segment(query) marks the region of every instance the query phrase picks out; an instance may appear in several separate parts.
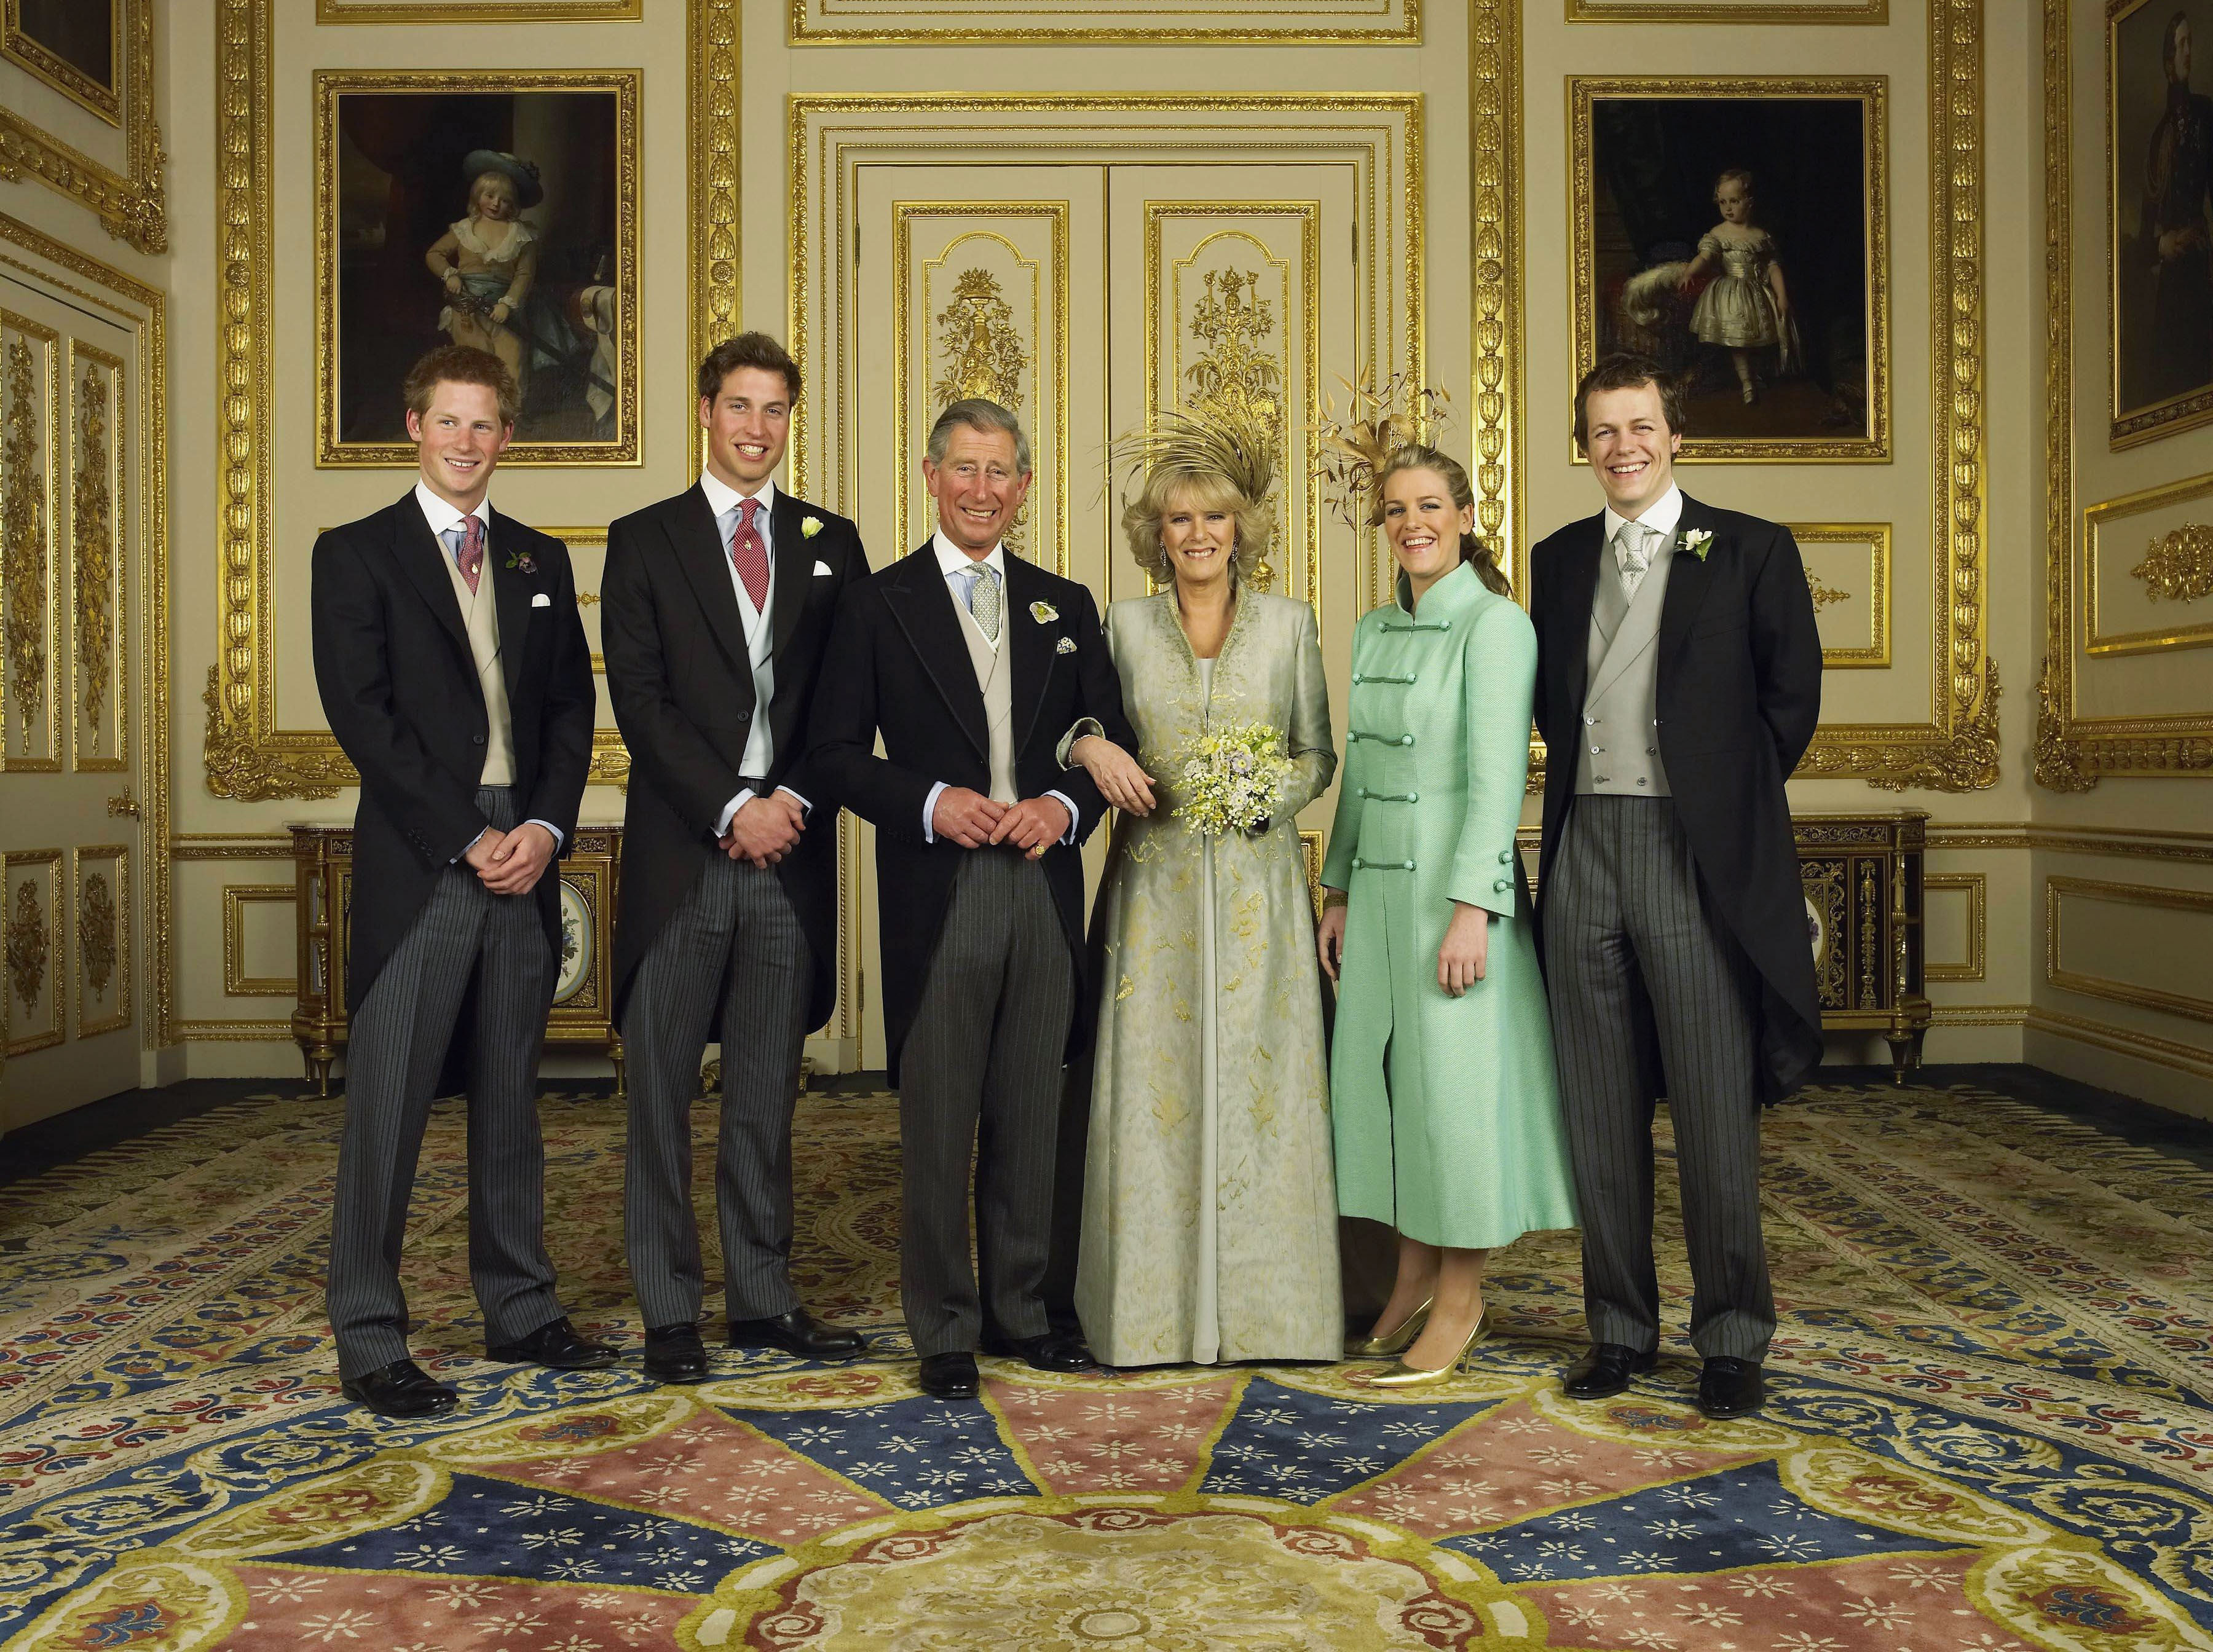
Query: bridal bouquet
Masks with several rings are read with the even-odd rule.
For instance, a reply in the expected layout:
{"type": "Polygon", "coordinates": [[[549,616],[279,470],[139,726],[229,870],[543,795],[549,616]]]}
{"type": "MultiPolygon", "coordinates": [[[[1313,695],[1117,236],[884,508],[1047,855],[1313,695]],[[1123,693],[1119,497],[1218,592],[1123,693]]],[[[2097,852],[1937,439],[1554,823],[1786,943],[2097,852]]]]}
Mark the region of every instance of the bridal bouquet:
{"type": "Polygon", "coordinates": [[[1282,732],[1255,722],[1218,727],[1188,739],[1174,753],[1182,796],[1176,811],[1192,832],[1210,837],[1265,829],[1278,791],[1292,772],[1282,732]]]}

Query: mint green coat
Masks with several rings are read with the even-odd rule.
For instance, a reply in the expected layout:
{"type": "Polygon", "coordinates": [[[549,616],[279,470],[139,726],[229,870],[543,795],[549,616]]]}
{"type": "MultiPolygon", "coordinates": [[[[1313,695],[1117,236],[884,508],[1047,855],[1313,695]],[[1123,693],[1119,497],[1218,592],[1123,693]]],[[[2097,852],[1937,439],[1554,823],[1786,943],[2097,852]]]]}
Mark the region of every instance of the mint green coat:
{"type": "Polygon", "coordinates": [[[1559,1103],[1547,1005],[1536,957],[1533,917],[1515,846],[1527,775],[1536,657],[1535,631],[1518,604],[1490,591],[1466,564],[1430,588],[1411,614],[1402,579],[1399,601],[1366,614],[1354,635],[1347,754],[1322,881],[1350,895],[1330,1075],[1340,1211],[1383,1222],[1422,1242],[1476,1249],[1506,1245],[1527,1231],[1573,1227],[1577,1221],[1559,1103]],[[1491,911],[1486,976],[1458,999],[1437,984],[1437,954],[1457,901],[1491,911]]]}

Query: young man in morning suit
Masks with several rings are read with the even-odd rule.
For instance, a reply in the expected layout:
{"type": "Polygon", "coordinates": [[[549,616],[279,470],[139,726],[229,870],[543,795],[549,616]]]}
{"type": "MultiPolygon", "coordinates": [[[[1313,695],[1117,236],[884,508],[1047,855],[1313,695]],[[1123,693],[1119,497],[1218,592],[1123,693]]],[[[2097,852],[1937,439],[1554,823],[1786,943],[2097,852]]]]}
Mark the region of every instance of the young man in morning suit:
{"type": "Polygon", "coordinates": [[[1006,553],[1001,541],[1032,480],[1027,441],[1013,414],[994,402],[957,400],[936,422],[923,468],[940,521],[931,541],[854,589],[841,606],[814,707],[811,768],[831,796],[875,825],[888,1064],[900,1091],[903,1162],[902,1301],[925,1393],[949,1399],[978,1393],[977,1349],[1014,1356],[1042,1370],[1084,1370],[1091,1363],[1079,1338],[1050,1330],[1041,1289],[1047,1265],[1064,1062],[1086,1035],[1080,844],[1106,810],[1088,773],[1060,766],[1054,752],[1064,731],[1089,716],[1124,749],[1135,749],[1095,607],[1087,588],[1006,553]],[[971,1149],[974,1149],[978,1268],[970,1266],[971,1149]]]}
{"type": "Polygon", "coordinates": [[[573,832],[590,758],[596,702],[566,546],[490,508],[487,487],[512,432],[517,388],[506,366],[487,351],[448,345],[422,357],[404,380],[407,429],[418,445],[420,476],[410,494],[377,514],[321,534],[313,552],[313,645],[317,680],[329,726],[360,775],[346,985],[350,1025],[345,1119],[333,1211],[327,1295],[345,1393],[376,1411],[411,1419],[451,1410],[458,1397],[412,1361],[398,1265],[420,1140],[451,1041],[466,1045],[471,1270],[491,1359],[574,1369],[609,1364],[613,1351],[576,1334],[562,1312],[543,1238],[543,1156],[535,1076],[559,957],[558,880],[551,867],[573,832]]]}
{"type": "Polygon", "coordinates": [[[1547,744],[1539,908],[1544,963],[1583,1232],[1584,1294],[1593,1347],[1564,1379],[1568,1395],[1591,1399],[1617,1393],[1657,1358],[1658,1295],[1652,1246],[1654,1101],[1669,1099],[1695,1293],[1689,1332],[1704,1363],[1697,1403],[1709,1417],[1750,1415],[1764,1399],[1760,1367],[1776,1323],[1760,1226],[1758,1178],[1761,1106],[1790,1091],[1821,1056],[1817,997],[1784,783],[1815,733],[1823,664],[1808,585],[1793,536],[1777,523],[1707,506],[1680,493],[1671,472],[1681,436],[1680,393],[1653,361],[1616,356],[1599,363],[1578,386],[1575,433],[1607,501],[1601,514],[1557,531],[1532,551],[1529,604],[1540,648],[1534,719],[1547,744]]]}
{"type": "Polygon", "coordinates": [[[716,1180],[728,1335],[732,1346],[772,1346],[810,1358],[847,1358],[862,1351],[857,1334],[814,1320],[797,1299],[787,1271],[794,1226],[790,1133],[805,1035],[830,1013],[836,940],[836,811],[803,763],[804,728],[838,596],[868,570],[855,524],[776,488],[801,384],[798,367],[776,340],[753,332],[718,344],[699,366],[698,414],[707,443],[698,485],[611,525],[602,587],[602,643],[611,699],[631,759],[615,941],[615,1016],[625,1045],[630,1101],[625,1224],[629,1262],[647,1329],[646,1369],[662,1381],[696,1382],[709,1372],[698,1328],[704,1274],[691,1198],[691,1109],[710,1033],[722,1042],[722,1093],[716,1180]]]}

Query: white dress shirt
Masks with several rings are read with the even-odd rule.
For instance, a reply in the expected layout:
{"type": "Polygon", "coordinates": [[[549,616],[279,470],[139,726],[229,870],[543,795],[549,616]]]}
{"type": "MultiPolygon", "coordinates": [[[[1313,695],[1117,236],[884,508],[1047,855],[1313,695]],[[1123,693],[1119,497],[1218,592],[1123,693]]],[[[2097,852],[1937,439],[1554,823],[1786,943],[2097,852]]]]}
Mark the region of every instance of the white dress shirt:
{"type": "MultiPolygon", "coordinates": [[[[414,486],[414,497],[435,539],[438,539],[442,555],[455,555],[443,537],[448,531],[460,527],[472,515],[483,524],[485,555],[491,557],[492,515],[487,497],[471,511],[463,513],[418,479],[414,486]]],[[[557,855],[565,842],[564,834],[550,822],[534,817],[522,823],[541,825],[554,839],[557,855]]],[[[462,856],[455,856],[448,864],[457,863],[467,853],[465,848],[462,856]]]]}
{"type": "MultiPolygon", "coordinates": [[[[985,639],[996,653],[1006,637],[1012,619],[1006,604],[1005,555],[1003,544],[995,546],[983,558],[974,558],[948,539],[942,530],[934,534],[931,543],[951,600],[960,615],[969,613],[969,587],[975,576],[970,571],[980,564],[990,566],[997,580],[1002,602],[1002,616],[999,637],[985,639]]],[[[941,795],[948,789],[948,782],[936,782],[925,799],[922,817],[924,843],[935,843],[934,808],[941,795]]],[[[1043,794],[1064,803],[1070,825],[1059,841],[1064,844],[1074,842],[1079,814],[1072,799],[1056,789],[1043,794]]]]}
{"type": "MultiPolygon", "coordinates": [[[[740,613],[755,694],[755,710],[740,765],[742,772],[765,776],[774,755],[769,710],[774,693],[772,615],[777,579],[777,552],[771,523],[777,491],[772,479],[765,480],[753,495],[741,494],[722,481],[710,469],[703,468],[699,481],[722,540],[723,558],[740,613]],[[765,548],[770,574],[763,607],[755,607],[731,556],[735,527],[726,527],[726,518],[749,497],[759,501],[753,521],[765,548]]],[[[715,826],[717,837],[726,834],[735,812],[755,796],[752,787],[741,788],[725,805],[715,826]]],[[[779,785],[808,811],[812,805],[797,792],[779,785]]]]}

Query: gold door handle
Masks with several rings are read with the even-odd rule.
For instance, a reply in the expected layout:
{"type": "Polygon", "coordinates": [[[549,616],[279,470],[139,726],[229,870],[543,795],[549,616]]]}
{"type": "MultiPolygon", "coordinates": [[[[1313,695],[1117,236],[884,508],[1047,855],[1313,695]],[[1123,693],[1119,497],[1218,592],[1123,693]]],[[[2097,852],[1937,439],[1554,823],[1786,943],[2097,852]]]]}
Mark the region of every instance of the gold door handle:
{"type": "Polygon", "coordinates": [[[139,802],[132,797],[130,789],[127,785],[122,793],[107,800],[107,811],[110,817],[128,817],[135,820],[140,818],[141,809],[139,802]]]}

